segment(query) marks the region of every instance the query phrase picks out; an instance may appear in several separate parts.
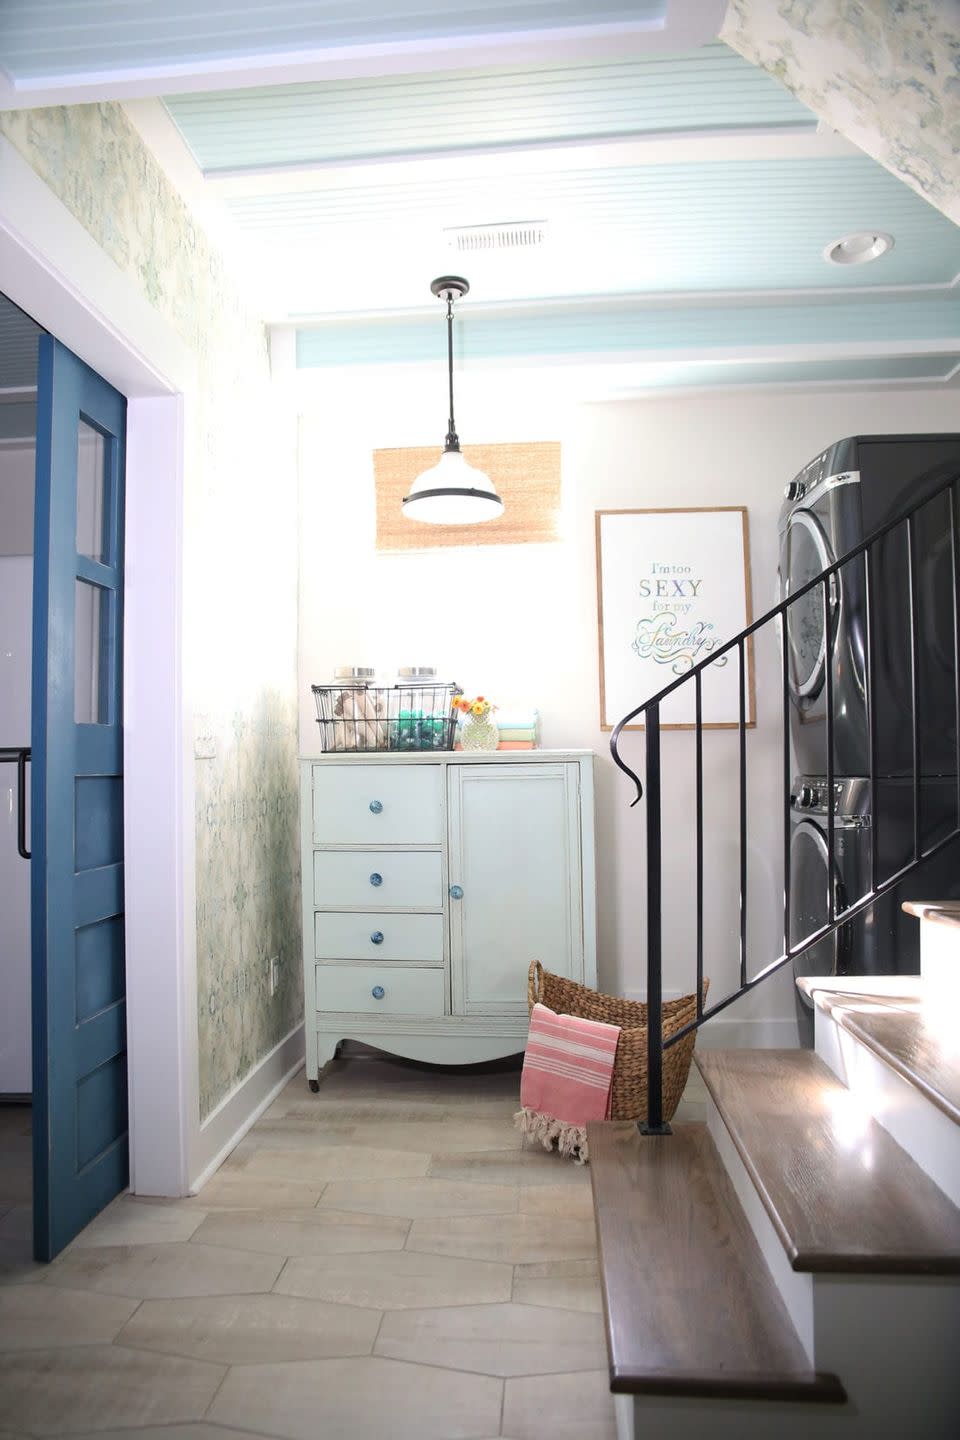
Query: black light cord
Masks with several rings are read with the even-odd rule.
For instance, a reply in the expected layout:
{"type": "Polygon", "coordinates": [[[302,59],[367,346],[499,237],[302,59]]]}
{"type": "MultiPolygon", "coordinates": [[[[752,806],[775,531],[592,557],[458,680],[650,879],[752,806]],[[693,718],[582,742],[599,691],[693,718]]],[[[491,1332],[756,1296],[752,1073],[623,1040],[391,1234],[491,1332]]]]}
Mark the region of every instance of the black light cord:
{"type": "Polygon", "coordinates": [[[448,368],[449,396],[449,407],[448,430],[445,443],[445,452],[459,452],[460,448],[458,436],[455,429],[454,410],[453,377],[453,291],[446,291],[447,307],[448,368]]]}

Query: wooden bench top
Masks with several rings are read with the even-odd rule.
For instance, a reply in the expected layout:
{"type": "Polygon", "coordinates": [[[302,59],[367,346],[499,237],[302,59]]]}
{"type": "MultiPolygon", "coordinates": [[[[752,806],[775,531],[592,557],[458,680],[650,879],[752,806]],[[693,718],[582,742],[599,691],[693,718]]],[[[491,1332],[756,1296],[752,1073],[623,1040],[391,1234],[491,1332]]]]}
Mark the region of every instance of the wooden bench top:
{"type": "Polygon", "coordinates": [[[843,1402],[845,1391],[835,1376],[813,1373],[705,1124],[678,1124],[669,1138],[641,1137],[633,1123],[606,1123],[589,1126],[590,1159],[610,1362],[611,1389],[615,1392],[821,1402],[843,1402]]]}
{"type": "MultiPolygon", "coordinates": [[[[821,1273],[960,1274],[960,1211],[813,1052],[800,1050],[698,1051],[697,1065],[795,1270],[821,1273]]],[[[897,1014],[880,1004],[874,1018],[897,1014]]]]}

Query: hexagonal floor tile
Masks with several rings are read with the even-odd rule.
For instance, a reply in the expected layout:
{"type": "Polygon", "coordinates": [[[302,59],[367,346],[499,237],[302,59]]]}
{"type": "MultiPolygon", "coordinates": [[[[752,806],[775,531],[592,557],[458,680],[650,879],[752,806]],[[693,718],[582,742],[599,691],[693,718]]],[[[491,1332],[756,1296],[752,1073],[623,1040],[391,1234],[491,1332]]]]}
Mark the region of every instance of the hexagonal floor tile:
{"type": "MultiPolygon", "coordinates": [[[[111,1430],[106,1440],[269,1440],[269,1437],[258,1437],[255,1432],[247,1430],[241,1431],[201,1423],[191,1424],[178,1424],[170,1426],[141,1428],[125,1428],[111,1430]]],[[[102,1432],[89,1432],[85,1435],[71,1435],[68,1440],[105,1440],[102,1432]]],[[[9,1440],[4,1433],[1,1440],[9,1440]]]]}
{"type": "Polygon", "coordinates": [[[205,1219],[194,1236],[194,1243],[287,1256],[300,1256],[402,1249],[409,1229],[409,1220],[313,1209],[251,1212],[221,1212],[205,1219]]]}
{"type": "Polygon", "coordinates": [[[78,1345],[109,1344],[137,1307],[136,1299],[56,1290],[45,1285],[31,1284],[0,1288],[0,1352],[78,1345]]]}
{"type": "Polygon", "coordinates": [[[497,1216],[457,1217],[414,1221],[407,1243],[408,1250],[516,1264],[555,1259],[590,1258],[596,1253],[595,1229],[591,1221],[553,1217],[547,1223],[539,1216],[527,1214],[497,1216]]]}
{"type": "Polygon", "coordinates": [[[227,1364],[246,1364],[370,1355],[381,1319],[380,1311],[273,1294],[145,1301],[117,1337],[118,1344],[227,1364]]]}
{"type": "Polygon", "coordinates": [[[243,1172],[222,1169],[207,1182],[196,1196],[188,1197],[181,1202],[184,1208],[193,1208],[207,1212],[224,1209],[243,1209],[252,1210],[290,1208],[303,1209],[315,1206],[323,1190],[325,1182],[319,1181],[313,1184],[284,1181],[264,1175],[250,1177],[243,1172]]]}
{"type": "Polygon", "coordinates": [[[600,1368],[607,1362],[601,1317],[513,1303],[400,1311],[386,1314],[375,1346],[376,1355],[495,1376],[516,1376],[564,1372],[585,1367],[600,1368]]]}
{"type": "Polygon", "coordinates": [[[515,1212],[518,1205],[519,1192],[515,1186],[508,1186],[447,1182],[432,1178],[383,1181],[340,1181],[327,1184],[318,1208],[322,1211],[328,1208],[373,1215],[418,1218],[515,1212]]]}
{"type": "Polygon", "coordinates": [[[426,1254],[416,1254],[406,1250],[376,1254],[289,1259],[275,1288],[275,1292],[325,1300],[332,1303],[363,1306],[379,1310],[506,1302],[511,1298],[512,1268],[505,1265],[426,1254]]]}
{"type": "Polygon", "coordinates": [[[590,1186],[589,1169],[538,1148],[534,1149],[494,1150],[466,1153],[435,1151],[430,1159],[428,1175],[446,1180],[530,1186],[557,1184],[590,1186]]]}
{"type": "Polygon", "coordinates": [[[503,1430],[519,1440],[542,1440],[546,1436],[556,1440],[616,1440],[617,1432],[613,1399],[609,1389],[609,1376],[606,1370],[599,1372],[577,1372],[569,1374],[508,1379],[505,1383],[503,1430]]]}
{"type": "Polygon", "coordinates": [[[475,1440],[498,1431],[503,1383],[490,1378],[380,1359],[358,1359],[242,1367],[230,1372],[210,1409],[212,1421],[250,1426],[288,1440],[359,1440],[475,1440]]]}
{"type": "Polygon", "coordinates": [[[325,1182],[340,1179],[376,1179],[421,1176],[425,1174],[430,1160],[430,1154],[344,1144],[311,1148],[253,1148],[244,1152],[230,1172],[250,1178],[272,1177],[282,1181],[292,1180],[302,1183],[325,1182]]]}
{"type": "Polygon", "coordinates": [[[167,1204],[146,1204],[128,1195],[117,1198],[88,1225],[72,1243],[71,1251],[93,1247],[183,1242],[191,1237],[204,1219],[204,1211],[177,1203],[167,1204]]]}
{"type": "Polygon", "coordinates": [[[596,1260],[553,1261],[515,1266],[513,1296],[515,1302],[602,1314],[602,1294],[596,1260]]]}
{"type": "Polygon", "coordinates": [[[165,1298],[208,1295],[269,1292],[283,1264],[282,1257],[238,1251],[191,1243],[111,1247],[70,1252],[49,1266],[46,1283],[57,1287],[141,1298],[165,1298]]]}
{"type": "Polygon", "coordinates": [[[225,1373],[224,1367],[110,1346],[91,1346],[72,1349],[26,1351],[0,1356],[0,1412],[7,1422],[39,1436],[129,1426],[157,1425],[202,1418],[225,1373]]]}
{"type": "Polygon", "coordinates": [[[595,1216],[592,1191],[590,1187],[567,1185],[525,1185],[521,1188],[519,1208],[522,1213],[537,1215],[547,1219],[558,1217],[584,1220],[595,1223],[595,1216]]]}

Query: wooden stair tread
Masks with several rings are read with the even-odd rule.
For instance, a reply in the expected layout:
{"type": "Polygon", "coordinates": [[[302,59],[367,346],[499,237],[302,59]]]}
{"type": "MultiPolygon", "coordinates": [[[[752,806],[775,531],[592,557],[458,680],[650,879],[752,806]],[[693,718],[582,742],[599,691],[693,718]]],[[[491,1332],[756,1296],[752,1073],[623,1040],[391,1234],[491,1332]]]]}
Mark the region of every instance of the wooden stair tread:
{"type": "Polygon", "coordinates": [[[902,903],[902,910],[920,919],[950,926],[960,929],[960,903],[955,899],[936,902],[907,901],[902,903]]]}
{"type": "Polygon", "coordinates": [[[811,1272],[909,1274],[960,1274],[960,1211],[852,1095],[814,1052],[801,1050],[699,1051],[697,1065],[795,1270],[811,1272]]]}
{"type": "Polygon", "coordinates": [[[641,1137],[633,1123],[607,1123],[588,1126],[591,1171],[613,1392],[837,1402],[846,1398],[837,1378],[813,1373],[705,1124],[678,1124],[669,1138],[641,1137]]]}
{"type": "Polygon", "coordinates": [[[956,1124],[960,1124],[960,1053],[956,1045],[954,1015],[945,1015],[942,1005],[933,1004],[928,1008],[921,999],[895,999],[885,996],[816,991],[814,1002],[924,1095],[956,1124]]]}

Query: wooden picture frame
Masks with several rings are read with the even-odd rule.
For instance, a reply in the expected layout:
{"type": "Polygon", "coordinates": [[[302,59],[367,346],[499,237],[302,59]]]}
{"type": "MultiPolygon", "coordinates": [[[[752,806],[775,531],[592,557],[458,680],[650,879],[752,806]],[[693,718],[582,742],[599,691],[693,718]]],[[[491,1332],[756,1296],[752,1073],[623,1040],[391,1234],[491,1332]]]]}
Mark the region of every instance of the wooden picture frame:
{"type": "MultiPolygon", "coordinates": [[[[752,623],[748,517],[746,507],[603,510],[595,511],[601,730],[611,731],[620,720],[752,623]]],[[[733,729],[739,726],[739,666],[735,650],[702,672],[702,723],[704,729],[733,729]]],[[[692,682],[665,699],[661,708],[661,729],[695,729],[695,688],[692,682]]],[[[744,647],[746,674],[746,726],[757,724],[753,645],[750,637],[744,647]]],[[[642,731],[639,720],[623,728],[642,731]]]]}

